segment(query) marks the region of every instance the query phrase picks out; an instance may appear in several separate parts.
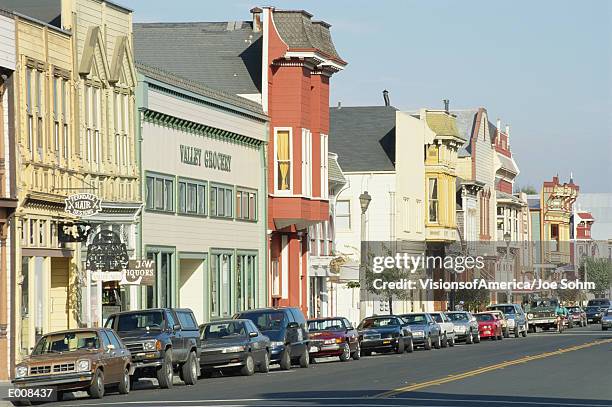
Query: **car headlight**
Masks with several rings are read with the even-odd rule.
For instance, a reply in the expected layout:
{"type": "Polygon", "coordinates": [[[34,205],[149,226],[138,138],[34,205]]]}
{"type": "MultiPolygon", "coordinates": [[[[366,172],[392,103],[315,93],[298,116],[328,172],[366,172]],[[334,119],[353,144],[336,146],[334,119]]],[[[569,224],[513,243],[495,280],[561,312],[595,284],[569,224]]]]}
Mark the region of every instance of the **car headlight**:
{"type": "Polygon", "coordinates": [[[424,336],[424,331],[422,331],[416,330],[418,331],[413,331],[413,336],[424,336]]]}
{"type": "Polygon", "coordinates": [[[77,371],[80,372],[89,371],[90,369],[90,361],[88,360],[79,360],[77,363],[77,371]]]}
{"type": "Polygon", "coordinates": [[[529,319],[532,319],[533,318],[533,314],[529,313],[528,316],[529,319]]]}
{"type": "Polygon", "coordinates": [[[28,372],[28,368],[25,366],[17,366],[15,370],[15,377],[17,378],[21,378],[26,376],[28,372]]]}
{"type": "Polygon", "coordinates": [[[245,350],[245,346],[231,346],[222,349],[222,353],[232,353],[241,352],[245,350]]]}
{"type": "Polygon", "coordinates": [[[157,345],[159,341],[157,340],[150,340],[152,341],[147,341],[143,343],[143,350],[148,351],[154,351],[159,348],[157,345]]]}
{"type": "Polygon", "coordinates": [[[284,342],[280,341],[272,341],[270,342],[271,348],[273,348],[280,347],[284,345],[284,342]]]}

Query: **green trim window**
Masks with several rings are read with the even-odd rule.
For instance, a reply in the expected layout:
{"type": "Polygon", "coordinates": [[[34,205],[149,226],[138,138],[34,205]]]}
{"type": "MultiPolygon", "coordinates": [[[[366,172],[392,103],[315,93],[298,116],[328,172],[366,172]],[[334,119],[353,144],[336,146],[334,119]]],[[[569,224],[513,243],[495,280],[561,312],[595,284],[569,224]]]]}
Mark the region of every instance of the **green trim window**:
{"type": "Polygon", "coordinates": [[[210,311],[211,317],[231,317],[232,292],[231,287],[232,281],[231,281],[233,266],[233,254],[230,252],[220,252],[211,254],[210,303],[210,311]]]}
{"type": "Polygon", "coordinates": [[[205,181],[198,181],[183,179],[179,179],[178,184],[178,212],[183,214],[206,215],[206,191],[207,185],[205,181]]]}
{"type": "Polygon", "coordinates": [[[236,195],[236,218],[244,220],[257,221],[257,192],[255,191],[240,189],[237,188],[236,195]]]}
{"type": "Polygon", "coordinates": [[[251,309],[256,307],[255,302],[256,297],[257,255],[255,254],[243,254],[239,253],[236,259],[236,270],[235,274],[236,290],[236,312],[244,310],[251,309]]]}
{"type": "Polygon", "coordinates": [[[156,286],[146,286],[144,303],[146,308],[161,307],[172,307],[177,305],[176,284],[175,254],[174,249],[160,248],[148,248],[146,252],[146,258],[149,260],[154,260],[157,268],[156,282],[156,286]]]}
{"type": "Polygon", "coordinates": [[[216,184],[212,184],[210,188],[210,216],[232,218],[233,216],[233,201],[234,189],[230,186],[216,184]]]}
{"type": "Polygon", "coordinates": [[[145,201],[146,209],[170,212],[174,212],[174,185],[175,181],[174,177],[152,174],[146,174],[145,195],[145,201]]]}

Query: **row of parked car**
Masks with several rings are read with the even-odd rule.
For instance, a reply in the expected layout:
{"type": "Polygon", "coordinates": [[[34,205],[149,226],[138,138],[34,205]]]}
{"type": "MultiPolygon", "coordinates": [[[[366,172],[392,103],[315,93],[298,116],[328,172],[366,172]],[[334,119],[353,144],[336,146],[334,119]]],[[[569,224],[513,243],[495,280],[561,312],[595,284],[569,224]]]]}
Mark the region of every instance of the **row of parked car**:
{"type": "Polygon", "coordinates": [[[42,336],[28,358],[16,366],[14,383],[19,387],[42,386],[55,386],[60,400],[65,392],[84,390],[93,398],[101,398],[108,389],[127,394],[135,382],[142,378],[155,378],[161,388],[172,388],[176,373],[186,385],[194,385],[199,378],[220,370],[231,370],[246,376],[259,372],[268,372],[271,364],[278,364],[285,371],[296,365],[306,368],[319,358],[338,357],[340,361],[357,360],[372,353],[393,352],[397,353],[412,352],[417,346],[426,349],[452,347],[458,342],[477,343],[484,338],[500,340],[511,335],[525,338],[529,329],[527,316],[519,304],[494,304],[484,312],[473,314],[466,311],[438,312],[421,312],[398,315],[379,315],[365,318],[356,328],[344,317],[321,318],[306,320],[299,309],[290,307],[257,309],[240,312],[232,318],[199,325],[190,309],[163,308],[121,312],[110,316],[104,327],[75,329],[51,333],[42,336]]]}

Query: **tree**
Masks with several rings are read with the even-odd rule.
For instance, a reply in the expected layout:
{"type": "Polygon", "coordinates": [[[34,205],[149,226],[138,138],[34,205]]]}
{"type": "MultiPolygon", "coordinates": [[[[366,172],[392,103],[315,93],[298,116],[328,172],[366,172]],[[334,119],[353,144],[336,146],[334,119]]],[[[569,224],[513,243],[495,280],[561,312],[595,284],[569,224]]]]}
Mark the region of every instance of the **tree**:
{"type": "Polygon", "coordinates": [[[467,289],[457,290],[455,295],[456,303],[463,301],[464,305],[464,310],[469,311],[478,311],[488,305],[490,298],[490,293],[488,289],[484,288],[479,288],[477,289],[467,289]]]}
{"type": "Polygon", "coordinates": [[[557,289],[557,295],[560,301],[565,304],[571,303],[575,303],[581,300],[583,296],[581,290],[577,289],[557,289]]]}
{"type": "Polygon", "coordinates": [[[530,195],[534,195],[538,194],[538,192],[534,187],[530,185],[527,185],[520,188],[520,192],[526,193],[526,194],[530,195]]]}
{"type": "Polygon", "coordinates": [[[589,291],[595,294],[602,294],[610,288],[612,272],[612,263],[609,259],[601,258],[587,258],[583,265],[584,269],[583,271],[586,276],[586,281],[594,283],[595,287],[589,291]]]}

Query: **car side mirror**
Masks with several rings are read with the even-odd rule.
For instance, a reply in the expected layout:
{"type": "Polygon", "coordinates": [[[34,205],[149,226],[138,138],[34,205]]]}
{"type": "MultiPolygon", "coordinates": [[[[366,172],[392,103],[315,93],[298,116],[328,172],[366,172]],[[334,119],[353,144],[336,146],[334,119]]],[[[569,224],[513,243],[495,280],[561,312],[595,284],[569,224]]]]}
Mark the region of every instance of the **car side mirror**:
{"type": "Polygon", "coordinates": [[[287,329],[297,329],[299,328],[299,324],[295,322],[289,322],[287,325],[287,329]]]}
{"type": "Polygon", "coordinates": [[[250,332],[249,335],[249,337],[254,338],[260,335],[256,332],[250,332]]]}
{"type": "Polygon", "coordinates": [[[110,351],[115,350],[115,346],[113,344],[109,344],[107,347],[107,351],[110,352],[110,351]]]}
{"type": "Polygon", "coordinates": [[[175,331],[177,331],[181,329],[181,325],[179,324],[174,324],[172,328],[175,331]]]}

